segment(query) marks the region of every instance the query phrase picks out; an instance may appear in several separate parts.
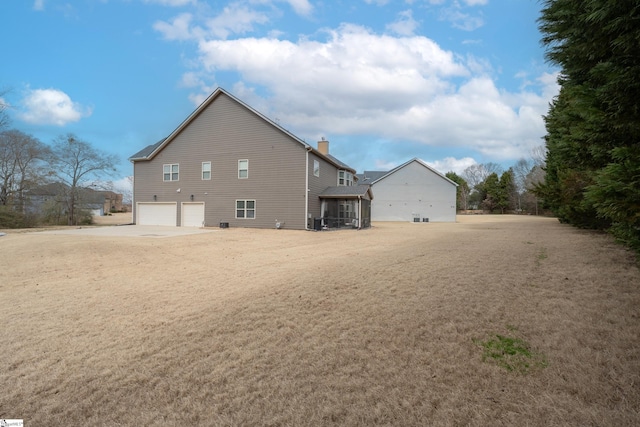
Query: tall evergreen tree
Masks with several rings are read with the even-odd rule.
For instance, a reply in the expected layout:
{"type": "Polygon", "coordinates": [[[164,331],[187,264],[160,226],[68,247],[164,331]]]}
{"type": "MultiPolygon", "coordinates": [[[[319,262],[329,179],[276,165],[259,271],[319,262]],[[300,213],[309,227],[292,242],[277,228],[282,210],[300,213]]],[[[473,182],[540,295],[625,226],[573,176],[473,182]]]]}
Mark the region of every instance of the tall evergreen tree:
{"type": "Polygon", "coordinates": [[[461,177],[451,170],[450,172],[447,172],[445,176],[457,184],[458,184],[456,191],[456,206],[457,210],[464,210],[468,209],[468,198],[470,193],[470,189],[465,179],[461,177]]]}
{"type": "Polygon", "coordinates": [[[545,183],[537,187],[537,192],[562,221],[583,227],[598,228],[609,228],[614,235],[633,247],[640,248],[640,210],[637,202],[640,198],[639,149],[640,131],[640,4],[637,0],[546,0],[539,22],[548,59],[561,67],[561,92],[554,101],[545,120],[547,128],[546,143],[548,152],[545,183]]]}

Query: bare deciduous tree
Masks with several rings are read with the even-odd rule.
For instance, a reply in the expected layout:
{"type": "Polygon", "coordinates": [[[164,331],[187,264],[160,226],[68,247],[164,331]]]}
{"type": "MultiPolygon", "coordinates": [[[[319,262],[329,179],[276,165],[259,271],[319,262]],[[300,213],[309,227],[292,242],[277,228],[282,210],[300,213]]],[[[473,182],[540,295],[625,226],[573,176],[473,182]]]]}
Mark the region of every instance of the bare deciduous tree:
{"type": "Polygon", "coordinates": [[[79,196],[82,183],[115,172],[116,156],[102,152],[94,148],[88,143],[79,139],[74,134],[69,134],[58,137],[54,142],[52,166],[55,176],[68,187],[66,196],[68,225],[78,224],[77,208],[80,202],[79,196]]]}
{"type": "Polygon", "coordinates": [[[0,131],[9,126],[9,117],[6,111],[9,107],[8,103],[4,100],[3,96],[7,94],[10,91],[7,89],[2,89],[0,92],[0,131]]]}
{"type": "Polygon", "coordinates": [[[463,171],[463,176],[469,185],[470,188],[473,189],[483,182],[492,174],[500,175],[503,171],[503,169],[498,163],[488,162],[490,163],[479,164],[475,164],[470,166],[463,171]]]}
{"type": "Polygon", "coordinates": [[[0,205],[11,205],[19,212],[24,213],[24,202],[25,192],[40,182],[42,164],[50,155],[49,149],[37,139],[18,130],[9,130],[0,133],[0,205]]]}

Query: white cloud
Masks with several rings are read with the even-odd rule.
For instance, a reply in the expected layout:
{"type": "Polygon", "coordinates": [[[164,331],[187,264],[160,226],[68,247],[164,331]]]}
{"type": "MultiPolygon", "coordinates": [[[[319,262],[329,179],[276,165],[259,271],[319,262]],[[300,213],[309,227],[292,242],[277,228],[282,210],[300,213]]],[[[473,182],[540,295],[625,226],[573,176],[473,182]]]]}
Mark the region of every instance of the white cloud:
{"type": "Polygon", "coordinates": [[[175,7],[184,6],[190,4],[195,4],[197,0],[143,0],[144,3],[159,4],[164,6],[168,6],[175,7]]]}
{"type": "Polygon", "coordinates": [[[225,39],[234,34],[244,34],[254,30],[256,24],[266,24],[269,20],[267,15],[239,4],[233,3],[223,8],[221,12],[216,16],[212,18],[200,19],[202,26],[194,24],[195,17],[190,13],[183,13],[173,18],[170,22],[158,21],[154,23],[153,28],[162,34],[165,39],[170,40],[203,40],[207,38],[225,39]]]}
{"type": "Polygon", "coordinates": [[[461,159],[457,159],[453,157],[447,157],[441,160],[431,161],[423,161],[427,164],[443,174],[452,171],[461,176],[466,168],[477,163],[473,158],[469,157],[465,157],[461,159]]]}
{"type": "Polygon", "coordinates": [[[183,13],[173,18],[172,22],[168,23],[163,21],[158,21],[152,26],[155,30],[163,34],[164,38],[168,40],[188,40],[195,37],[190,28],[192,17],[191,13],[183,13]]]}
{"type": "Polygon", "coordinates": [[[454,28],[460,29],[466,31],[472,31],[484,26],[484,18],[480,15],[473,15],[463,12],[457,8],[449,8],[443,10],[441,13],[441,19],[450,22],[454,28]]]}
{"type": "Polygon", "coordinates": [[[202,86],[203,83],[200,77],[194,72],[188,72],[184,74],[183,75],[180,84],[181,87],[190,88],[198,87],[202,86]]]}
{"type": "MultiPolygon", "coordinates": [[[[248,38],[224,41],[220,40],[202,41],[199,46],[200,59],[205,69],[214,72],[218,70],[236,70],[255,83],[278,87],[281,91],[294,93],[311,88],[320,93],[326,93],[322,98],[333,104],[332,93],[341,92],[353,95],[353,99],[368,107],[372,97],[384,93],[413,98],[420,92],[424,96],[425,91],[435,93],[449,84],[441,80],[441,76],[464,76],[469,74],[464,64],[457,62],[452,53],[441,49],[430,39],[420,36],[396,38],[384,35],[376,35],[361,27],[353,25],[345,25],[336,30],[327,31],[328,40],[324,42],[302,39],[295,43],[285,40],[248,38]]],[[[317,106],[319,99],[311,102],[317,106]]]]}
{"type": "Polygon", "coordinates": [[[118,193],[123,194],[123,203],[131,203],[131,201],[133,190],[133,176],[127,176],[114,181],[111,184],[111,188],[112,186],[114,192],[118,193]]]}
{"type": "Polygon", "coordinates": [[[43,11],[45,8],[45,1],[43,0],[35,0],[34,2],[33,9],[37,11],[43,11]]]}
{"type": "Polygon", "coordinates": [[[399,13],[397,20],[392,23],[387,25],[387,29],[392,32],[402,36],[409,36],[414,34],[419,25],[418,21],[413,19],[413,15],[411,10],[407,10],[399,13]]]}
{"type": "Polygon", "coordinates": [[[63,126],[69,123],[79,121],[81,118],[90,116],[92,112],[91,108],[86,108],[77,103],[73,102],[67,94],[57,89],[36,89],[29,91],[22,101],[24,111],[19,114],[19,118],[26,122],[34,124],[51,124],[59,126],[63,126]]]}
{"type": "Polygon", "coordinates": [[[313,7],[308,0],[286,0],[291,6],[298,15],[308,16],[313,12],[313,7]]]}
{"type": "Polygon", "coordinates": [[[264,14],[239,4],[231,4],[223,9],[222,13],[214,18],[208,20],[207,25],[210,34],[218,38],[226,38],[232,34],[243,34],[254,30],[254,24],[263,24],[268,22],[268,17],[264,14]]]}
{"type": "Polygon", "coordinates": [[[463,0],[464,3],[470,6],[485,5],[488,3],[488,0],[463,0]]]}
{"type": "MultiPolygon", "coordinates": [[[[247,96],[235,93],[242,99],[271,117],[278,117],[281,123],[296,133],[303,129],[305,135],[374,135],[389,141],[406,141],[436,147],[469,147],[484,156],[496,159],[519,158],[541,143],[540,139],[545,133],[542,115],[546,114],[549,102],[558,90],[554,75],[546,74],[531,80],[531,84],[516,92],[501,91],[489,76],[491,65],[488,61],[472,57],[462,58],[442,49],[431,40],[423,36],[397,37],[375,34],[364,28],[353,25],[344,25],[337,29],[327,31],[327,39],[321,41],[301,39],[296,42],[263,38],[200,41],[201,80],[214,81],[216,72],[238,72],[247,96]],[[271,94],[268,99],[262,98],[253,90],[260,87],[271,94]]],[[[205,92],[191,96],[200,100],[206,96],[205,92]]]]}

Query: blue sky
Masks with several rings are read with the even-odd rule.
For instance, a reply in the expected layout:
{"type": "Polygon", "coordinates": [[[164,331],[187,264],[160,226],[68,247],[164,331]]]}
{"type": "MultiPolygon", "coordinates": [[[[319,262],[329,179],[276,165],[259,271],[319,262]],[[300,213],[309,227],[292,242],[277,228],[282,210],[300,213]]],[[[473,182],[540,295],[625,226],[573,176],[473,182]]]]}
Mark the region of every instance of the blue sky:
{"type": "Polygon", "coordinates": [[[121,159],[116,180],[132,174],[128,156],[170,134],[218,85],[224,88],[310,144],[325,136],[331,143],[331,153],[358,170],[387,170],[417,156],[444,173],[450,170],[460,173],[471,164],[493,162],[508,167],[543,143],[544,127],[542,116],[557,93],[556,70],[545,63],[536,23],[541,5],[538,0],[358,0],[346,1],[280,0],[215,1],[209,0],[4,0],[0,3],[2,51],[0,86],[3,103],[10,105],[11,126],[49,143],[57,136],[70,132],[121,159]]]}

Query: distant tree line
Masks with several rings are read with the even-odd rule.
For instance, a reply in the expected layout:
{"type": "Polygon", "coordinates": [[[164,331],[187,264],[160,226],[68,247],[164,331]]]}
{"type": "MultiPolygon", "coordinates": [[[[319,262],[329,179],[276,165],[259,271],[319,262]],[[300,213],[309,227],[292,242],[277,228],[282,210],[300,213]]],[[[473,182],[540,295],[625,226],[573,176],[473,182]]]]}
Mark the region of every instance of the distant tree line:
{"type": "Polygon", "coordinates": [[[533,150],[529,159],[521,158],[515,165],[504,171],[502,167],[495,163],[475,164],[465,169],[461,175],[449,171],[446,176],[458,184],[457,193],[457,211],[481,210],[493,213],[515,213],[542,214],[543,210],[534,191],[536,187],[544,178],[544,150],[542,146],[533,150]]]}
{"type": "Polygon", "coordinates": [[[32,136],[15,129],[8,129],[9,121],[6,114],[6,105],[0,105],[0,228],[12,228],[33,226],[39,223],[62,223],[70,225],[91,221],[91,217],[87,213],[87,195],[99,188],[91,188],[91,183],[113,171],[117,160],[115,156],[99,151],[73,134],[61,135],[50,145],[45,144],[32,136]],[[29,209],[29,203],[42,188],[48,188],[48,196],[53,192],[51,199],[41,205],[37,213],[29,209]]]}
{"type": "Polygon", "coordinates": [[[635,0],[546,0],[539,21],[548,61],[561,67],[559,95],[554,99],[545,118],[547,133],[545,138],[547,154],[545,179],[536,189],[536,193],[561,221],[583,228],[606,229],[622,242],[640,252],[640,4],[635,0]]]}

